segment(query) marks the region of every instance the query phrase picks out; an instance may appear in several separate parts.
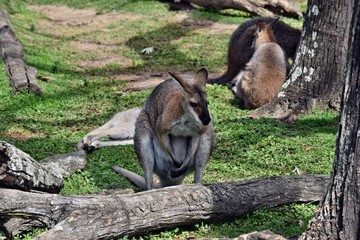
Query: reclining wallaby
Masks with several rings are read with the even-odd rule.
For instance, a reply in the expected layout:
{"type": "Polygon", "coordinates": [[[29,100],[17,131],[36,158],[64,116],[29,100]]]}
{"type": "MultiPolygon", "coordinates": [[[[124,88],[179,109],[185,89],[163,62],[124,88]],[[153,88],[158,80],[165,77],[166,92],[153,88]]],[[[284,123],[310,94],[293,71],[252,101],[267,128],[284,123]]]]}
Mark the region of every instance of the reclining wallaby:
{"type": "Polygon", "coordinates": [[[181,184],[186,175],[194,171],[194,183],[201,183],[204,169],[206,164],[215,145],[215,137],[205,89],[208,74],[206,69],[203,68],[196,73],[194,80],[190,81],[171,73],[172,78],[165,81],[156,87],[145,103],[136,121],[134,143],[136,153],[144,172],[145,178],[142,177],[128,170],[115,166],[112,168],[117,172],[127,178],[136,185],[143,189],[149,189],[181,184]],[[160,183],[155,185],[153,182],[153,173],[159,177],[160,183]]]}
{"type": "Polygon", "coordinates": [[[135,123],[138,116],[140,112],[140,108],[135,108],[120,112],[115,115],[106,123],[102,126],[89,133],[80,140],[77,145],[78,150],[92,151],[96,149],[101,147],[122,145],[133,144],[133,140],[135,131],[135,123]],[[110,138],[110,141],[99,141],[104,138],[110,138]]]}
{"type": "Polygon", "coordinates": [[[276,43],[276,39],[273,33],[273,28],[277,21],[277,19],[266,25],[264,21],[260,20],[256,23],[255,42],[255,52],[244,70],[240,72],[236,79],[238,80],[233,88],[235,95],[243,100],[245,108],[252,109],[259,107],[267,103],[279,92],[286,77],[287,67],[287,58],[282,48],[276,43]]]}
{"type": "MultiPolygon", "coordinates": [[[[256,30],[256,23],[260,20],[264,21],[267,24],[275,20],[274,18],[266,17],[258,17],[260,18],[255,18],[241,24],[234,32],[231,37],[228,49],[227,64],[227,69],[225,73],[219,77],[213,79],[209,79],[208,83],[225,85],[229,84],[240,71],[244,69],[246,65],[249,61],[253,54],[255,49],[251,47],[254,40],[254,34],[256,30]]],[[[292,27],[281,21],[279,21],[274,28],[273,31],[278,43],[281,47],[286,53],[287,57],[294,59],[295,57],[296,49],[300,40],[301,30],[292,27]]]]}

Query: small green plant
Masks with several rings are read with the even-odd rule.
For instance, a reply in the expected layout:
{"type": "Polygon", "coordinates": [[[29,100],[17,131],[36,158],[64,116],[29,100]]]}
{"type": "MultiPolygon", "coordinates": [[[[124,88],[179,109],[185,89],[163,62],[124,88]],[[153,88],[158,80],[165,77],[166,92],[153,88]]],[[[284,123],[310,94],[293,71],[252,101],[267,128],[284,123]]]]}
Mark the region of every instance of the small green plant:
{"type": "Polygon", "coordinates": [[[88,194],[100,191],[100,189],[95,185],[94,180],[91,176],[91,174],[87,171],[81,171],[66,177],[64,181],[64,186],[61,190],[61,194],[66,195],[84,194],[88,194]]]}
{"type": "Polygon", "coordinates": [[[35,24],[31,24],[30,29],[31,32],[35,32],[36,31],[36,27],[35,24]]]}
{"type": "Polygon", "coordinates": [[[111,30],[116,28],[117,26],[117,24],[113,23],[111,23],[106,27],[111,30]]]}
{"type": "Polygon", "coordinates": [[[200,235],[198,236],[196,237],[200,237],[207,236],[211,231],[211,229],[210,225],[202,223],[198,224],[196,224],[195,227],[197,229],[196,234],[200,235]]]}
{"type": "Polygon", "coordinates": [[[55,61],[51,66],[50,72],[53,73],[59,73],[60,63],[59,61],[55,61]]]}
{"type": "Polygon", "coordinates": [[[14,237],[14,240],[29,240],[34,239],[34,238],[47,230],[46,228],[34,228],[31,232],[17,236],[14,237]]]}

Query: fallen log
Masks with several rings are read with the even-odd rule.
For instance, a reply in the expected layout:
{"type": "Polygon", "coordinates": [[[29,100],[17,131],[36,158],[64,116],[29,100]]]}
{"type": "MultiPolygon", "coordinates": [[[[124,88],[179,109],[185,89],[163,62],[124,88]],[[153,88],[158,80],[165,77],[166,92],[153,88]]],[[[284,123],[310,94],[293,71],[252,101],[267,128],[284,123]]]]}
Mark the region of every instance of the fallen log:
{"type": "Polygon", "coordinates": [[[35,193],[27,192],[11,189],[0,189],[0,218],[13,218],[32,219],[50,229],[40,235],[35,239],[109,239],[124,236],[131,236],[143,234],[149,231],[196,224],[200,222],[225,221],[232,219],[265,207],[272,208],[287,204],[299,202],[310,202],[319,201],[322,197],[328,184],[328,177],[319,175],[297,175],[293,176],[274,177],[231,183],[216,183],[205,186],[199,185],[181,185],[132,194],[121,195],[112,193],[106,194],[95,194],[84,196],[62,196],[57,194],[35,193]]]}
{"type": "MultiPolygon", "coordinates": [[[[21,150],[6,142],[0,140],[0,187],[5,187],[19,189],[27,191],[44,191],[52,193],[58,193],[63,186],[64,176],[68,175],[84,168],[86,164],[85,152],[76,152],[56,155],[45,159],[38,162],[21,150]]],[[[27,218],[12,218],[7,220],[4,226],[10,236],[29,231],[33,228],[43,226],[43,223],[35,219],[27,218]]]]}
{"type": "Polygon", "coordinates": [[[0,55],[3,59],[5,65],[5,69],[8,76],[10,80],[11,85],[13,94],[25,91],[34,93],[41,96],[42,92],[41,89],[36,80],[36,68],[26,65],[23,60],[24,54],[24,50],[22,44],[16,36],[14,31],[7,18],[7,14],[4,10],[0,8],[0,55]]]}
{"type": "Polygon", "coordinates": [[[275,15],[280,15],[297,18],[302,17],[302,13],[296,2],[292,0],[186,0],[186,1],[208,9],[220,10],[225,9],[235,9],[244,11],[257,16],[262,16],[275,17],[275,15]]]}
{"type": "Polygon", "coordinates": [[[14,188],[24,190],[26,191],[35,190],[53,193],[58,193],[63,186],[63,180],[64,176],[68,175],[84,168],[86,164],[85,152],[77,152],[57,155],[38,162],[26,153],[12,145],[4,141],[0,141],[0,187],[14,188]]]}

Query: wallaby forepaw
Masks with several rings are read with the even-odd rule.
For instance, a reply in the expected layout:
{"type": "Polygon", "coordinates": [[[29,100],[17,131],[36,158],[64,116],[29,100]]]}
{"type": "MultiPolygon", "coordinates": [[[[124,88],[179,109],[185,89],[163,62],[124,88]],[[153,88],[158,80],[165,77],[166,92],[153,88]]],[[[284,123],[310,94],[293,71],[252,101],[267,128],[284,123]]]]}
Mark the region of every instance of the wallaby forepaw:
{"type": "Polygon", "coordinates": [[[87,152],[91,152],[95,150],[96,148],[93,146],[87,143],[83,143],[82,141],[78,143],[77,148],[80,152],[82,150],[87,152]]]}

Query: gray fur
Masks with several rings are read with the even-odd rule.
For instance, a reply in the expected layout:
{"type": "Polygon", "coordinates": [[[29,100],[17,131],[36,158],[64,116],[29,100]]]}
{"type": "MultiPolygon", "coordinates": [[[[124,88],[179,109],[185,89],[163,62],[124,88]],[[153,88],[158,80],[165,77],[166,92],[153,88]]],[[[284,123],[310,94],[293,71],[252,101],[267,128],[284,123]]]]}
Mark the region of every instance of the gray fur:
{"type": "Polygon", "coordinates": [[[123,145],[133,144],[133,140],[135,132],[135,123],[141,109],[138,108],[131,109],[119,112],[112,117],[107,123],[89,133],[80,140],[77,145],[78,150],[92,151],[98,148],[110,146],[114,146],[123,145]],[[105,138],[110,138],[110,141],[104,141],[105,138]]]}
{"type": "Polygon", "coordinates": [[[145,181],[140,180],[137,174],[121,170],[117,172],[126,177],[139,187],[144,189],[144,181],[146,184],[146,189],[150,189],[181,184],[185,176],[195,171],[194,183],[201,183],[203,174],[206,164],[215,145],[215,138],[209,110],[207,106],[207,100],[204,91],[205,85],[207,78],[207,70],[201,69],[196,75],[194,81],[189,81],[173,75],[174,79],[169,79],[157,86],[147,100],[138,117],[135,128],[134,145],[136,153],[145,175],[145,181]],[[153,179],[153,173],[159,177],[160,183],[155,185],[153,179]],[[196,107],[190,106],[191,101],[197,103],[196,107]]]}

